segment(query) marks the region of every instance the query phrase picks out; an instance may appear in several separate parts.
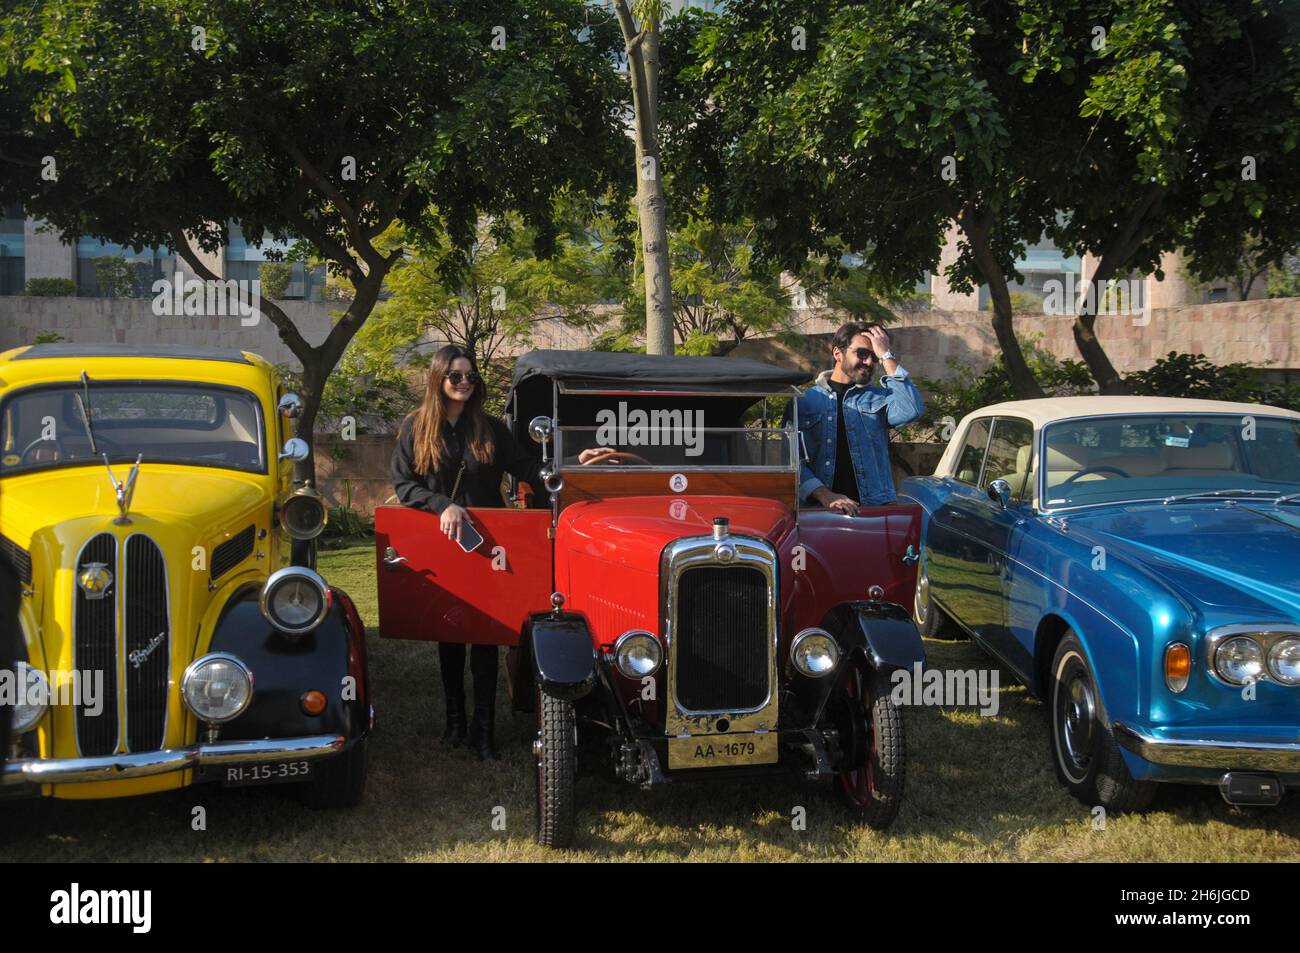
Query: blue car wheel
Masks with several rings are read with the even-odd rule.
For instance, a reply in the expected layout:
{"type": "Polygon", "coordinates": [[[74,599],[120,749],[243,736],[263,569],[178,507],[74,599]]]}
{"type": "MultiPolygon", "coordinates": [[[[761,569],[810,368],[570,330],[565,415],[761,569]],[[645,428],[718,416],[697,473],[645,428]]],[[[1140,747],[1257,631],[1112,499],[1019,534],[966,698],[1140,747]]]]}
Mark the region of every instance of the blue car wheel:
{"type": "Polygon", "coordinates": [[[960,631],[930,596],[930,584],[926,558],[922,556],[918,569],[915,591],[913,613],[919,634],[924,638],[936,638],[942,632],[951,631],[947,638],[956,638],[960,631]]]}
{"type": "Polygon", "coordinates": [[[1091,807],[1100,805],[1110,811],[1137,812],[1149,807],[1158,789],[1154,782],[1137,780],[1132,777],[1110,730],[1096,679],[1078,636],[1070,629],[1062,639],[1054,656],[1050,689],[1051,751],[1058,778],[1078,800],[1091,807]]]}

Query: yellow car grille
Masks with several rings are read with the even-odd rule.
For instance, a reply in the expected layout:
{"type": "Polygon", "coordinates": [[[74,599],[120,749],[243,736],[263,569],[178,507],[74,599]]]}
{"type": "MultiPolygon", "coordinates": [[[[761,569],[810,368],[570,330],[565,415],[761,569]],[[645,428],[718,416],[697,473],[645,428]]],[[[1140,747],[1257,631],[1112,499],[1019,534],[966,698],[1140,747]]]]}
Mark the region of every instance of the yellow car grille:
{"type": "Polygon", "coordinates": [[[78,671],[103,671],[105,697],[102,710],[93,716],[80,706],[76,712],[76,736],[82,756],[103,756],[117,751],[122,738],[128,751],[160,750],[165,736],[170,657],[170,627],[166,570],[160,548],[147,536],[133,533],[126,538],[122,556],[117,538],[104,532],[91,539],[82,550],[77,562],[77,579],[101,574],[93,564],[100,564],[111,576],[111,582],[103,592],[88,591],[79,581],[74,599],[74,662],[78,671]],[[119,715],[118,673],[125,673],[125,711],[119,715]]]}

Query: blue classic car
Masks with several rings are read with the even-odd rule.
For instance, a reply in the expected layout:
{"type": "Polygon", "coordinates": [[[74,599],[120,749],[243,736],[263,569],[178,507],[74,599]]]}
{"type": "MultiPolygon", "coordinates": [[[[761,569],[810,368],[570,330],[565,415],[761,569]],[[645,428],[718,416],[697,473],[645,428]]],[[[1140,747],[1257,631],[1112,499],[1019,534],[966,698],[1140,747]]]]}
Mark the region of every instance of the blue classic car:
{"type": "Polygon", "coordinates": [[[1074,397],[1002,403],[963,418],[933,475],[907,479],[901,494],[923,507],[922,546],[914,612],[923,634],[932,635],[950,620],[1017,675],[1049,707],[1052,754],[1059,780],[1082,802],[1124,812],[1149,807],[1158,782],[1216,784],[1230,804],[1275,805],[1287,787],[1300,786],[1300,413],[1265,406],[1198,400],[1131,397],[1074,397]]]}

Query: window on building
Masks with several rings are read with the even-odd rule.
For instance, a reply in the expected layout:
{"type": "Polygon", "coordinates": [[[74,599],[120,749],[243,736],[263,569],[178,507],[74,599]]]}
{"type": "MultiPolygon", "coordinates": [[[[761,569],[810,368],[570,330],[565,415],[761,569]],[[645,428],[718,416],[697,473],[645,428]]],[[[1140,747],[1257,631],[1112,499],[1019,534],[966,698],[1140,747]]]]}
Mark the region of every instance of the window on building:
{"type": "MultiPolygon", "coordinates": [[[[1070,299],[1066,292],[1078,293],[1081,274],[1081,260],[1078,256],[1065,254],[1046,237],[1037,243],[1027,246],[1024,254],[1015,263],[1016,270],[1023,276],[1024,281],[1008,283],[1014,310],[1040,310],[1049,294],[1057,287],[1067,304],[1070,299]]],[[[988,285],[980,285],[978,309],[989,310],[993,307],[988,285]]]]}
{"type": "Polygon", "coordinates": [[[0,295],[14,295],[22,293],[25,287],[24,219],[20,205],[10,207],[0,207],[0,295]]]}
{"type": "Polygon", "coordinates": [[[152,297],[154,281],[164,278],[171,279],[175,271],[175,254],[166,247],[147,248],[139,250],[94,238],[80,238],[77,243],[77,295],[83,297],[108,297],[139,298],[152,297]]]}
{"type": "MultiPolygon", "coordinates": [[[[277,241],[268,236],[264,237],[259,246],[249,242],[239,227],[232,223],[229,227],[229,242],[226,249],[226,278],[243,281],[262,280],[262,266],[269,262],[275,262],[290,253],[294,241],[277,241]]],[[[282,299],[320,301],[326,281],[326,271],[323,265],[311,267],[300,261],[283,262],[289,269],[289,280],[283,292],[277,296],[282,299]]]]}

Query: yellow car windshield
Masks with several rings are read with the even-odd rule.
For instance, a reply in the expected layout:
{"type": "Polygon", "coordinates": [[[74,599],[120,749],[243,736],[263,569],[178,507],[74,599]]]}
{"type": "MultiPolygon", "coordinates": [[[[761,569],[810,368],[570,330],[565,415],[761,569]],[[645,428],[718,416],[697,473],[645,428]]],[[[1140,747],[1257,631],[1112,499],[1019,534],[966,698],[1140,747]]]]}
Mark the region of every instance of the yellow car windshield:
{"type": "Polygon", "coordinates": [[[80,384],[32,387],[12,393],[0,408],[0,473],[6,474],[67,465],[101,462],[105,453],[111,462],[133,462],[139,454],[147,462],[170,462],[266,473],[266,446],[260,405],[252,393],[236,388],[168,382],[136,384],[96,382],[88,390],[91,429],[81,409],[86,401],[80,384]]]}

